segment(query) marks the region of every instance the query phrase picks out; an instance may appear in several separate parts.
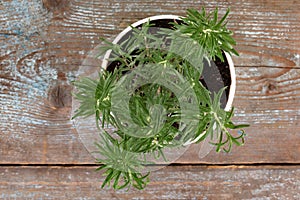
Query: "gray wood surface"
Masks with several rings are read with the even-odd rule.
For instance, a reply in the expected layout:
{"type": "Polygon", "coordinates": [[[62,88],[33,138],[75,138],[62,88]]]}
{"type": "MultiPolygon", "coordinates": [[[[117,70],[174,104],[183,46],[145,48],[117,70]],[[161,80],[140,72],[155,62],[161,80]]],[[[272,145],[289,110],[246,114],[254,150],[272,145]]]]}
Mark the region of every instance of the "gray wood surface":
{"type": "Polygon", "coordinates": [[[151,181],[145,190],[141,191],[133,189],[128,191],[124,190],[115,192],[111,189],[99,189],[103,178],[98,174],[94,172],[95,167],[8,167],[0,168],[0,198],[21,200],[26,199],[72,199],[76,200],[85,199],[89,200],[108,199],[143,199],[147,200],[152,199],[172,199],[176,200],[191,199],[220,199],[229,200],[252,199],[275,199],[294,200],[300,198],[300,169],[296,167],[273,166],[247,167],[230,166],[224,167],[217,167],[183,166],[177,167],[171,166],[155,172],[151,176],[151,181]]]}
{"type": "Polygon", "coordinates": [[[66,199],[148,199],[153,198],[164,199],[299,199],[300,125],[300,1],[270,0],[245,0],[189,1],[170,0],[164,1],[104,0],[1,0],[0,6],[0,199],[57,199],[64,195],[66,199]],[[135,191],[115,193],[110,190],[100,190],[97,183],[100,179],[93,172],[94,168],[75,166],[81,164],[94,164],[94,159],[81,142],[77,132],[71,121],[72,100],[71,95],[73,88],[71,82],[76,79],[79,68],[88,54],[99,44],[99,37],[108,37],[112,39],[129,24],[145,17],[161,14],[185,15],[185,8],[201,8],[202,5],[211,10],[218,6],[221,12],[225,13],[227,7],[231,8],[230,20],[227,26],[234,31],[240,57],[233,57],[237,74],[237,89],[234,105],[236,109],[235,121],[252,125],[247,130],[246,144],[242,147],[236,148],[229,154],[212,152],[203,159],[199,159],[197,146],[192,147],[176,162],[182,166],[170,167],[152,174],[153,181],[144,193],[135,191]],[[230,167],[214,167],[189,166],[189,164],[224,164],[230,167]],[[255,166],[259,163],[270,164],[273,166],[255,166]],[[20,167],[13,165],[29,164],[34,166],[20,167]],[[67,164],[75,167],[61,167],[57,164],[67,164]],[[42,164],[48,164],[53,167],[38,166],[42,164]],[[285,163],[294,165],[280,166],[285,163]],[[232,163],[238,167],[231,167],[232,163]],[[253,163],[253,167],[246,166],[253,163]]]}
{"type": "Polygon", "coordinates": [[[189,7],[200,8],[203,4],[209,9],[219,6],[221,12],[225,12],[225,8],[230,6],[232,10],[228,26],[235,31],[235,37],[238,42],[237,48],[241,53],[241,57],[233,57],[237,67],[238,83],[236,97],[234,102],[237,114],[235,121],[248,123],[252,125],[247,131],[248,134],[245,147],[234,149],[230,155],[217,154],[213,153],[199,161],[197,151],[193,149],[178,161],[186,163],[262,163],[299,163],[300,159],[299,149],[300,137],[299,132],[300,76],[299,61],[300,51],[299,44],[300,26],[299,1],[292,2],[284,1],[233,1],[229,3],[225,1],[204,4],[199,2],[189,1],[180,2],[173,0],[163,4],[158,1],[122,1],[118,2],[88,1],[79,0],[73,1],[42,1],[33,0],[20,2],[14,1],[5,1],[1,3],[1,27],[0,31],[1,51],[0,59],[1,63],[0,87],[1,103],[0,128],[1,132],[0,163],[92,163],[93,159],[85,149],[78,137],[77,133],[70,120],[71,116],[71,96],[72,86],[70,82],[76,78],[77,71],[86,56],[99,42],[98,38],[102,36],[113,37],[129,24],[148,16],[160,14],[173,14],[184,15],[184,10],[189,7]]]}

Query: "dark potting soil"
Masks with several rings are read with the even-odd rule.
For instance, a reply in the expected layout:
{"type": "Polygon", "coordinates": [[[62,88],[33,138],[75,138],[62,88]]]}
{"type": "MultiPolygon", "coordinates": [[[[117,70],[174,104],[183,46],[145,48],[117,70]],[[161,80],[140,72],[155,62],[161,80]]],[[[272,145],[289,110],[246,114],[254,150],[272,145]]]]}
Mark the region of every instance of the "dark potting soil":
{"type": "Polygon", "coordinates": [[[215,93],[219,92],[222,88],[226,87],[224,92],[221,98],[221,108],[225,108],[227,102],[229,97],[229,93],[231,84],[231,76],[229,66],[224,52],[223,51],[224,62],[223,62],[218,58],[208,64],[205,60],[202,75],[200,81],[213,95],[214,91],[215,93]]]}
{"type": "MultiPolygon", "coordinates": [[[[222,88],[226,87],[225,91],[221,98],[221,107],[224,109],[228,100],[230,87],[231,83],[231,79],[229,65],[226,58],[225,54],[223,52],[224,62],[217,58],[213,61],[210,62],[210,64],[206,61],[204,61],[204,66],[203,70],[202,75],[199,80],[212,94],[216,93],[222,88]]],[[[166,28],[173,29],[173,25],[170,23],[182,23],[182,20],[166,19],[160,19],[158,20],[154,20],[149,23],[153,25],[150,30],[149,28],[150,33],[156,33],[161,28],[166,28]]],[[[113,61],[107,66],[107,70],[112,72],[115,68],[119,68],[121,63],[118,61],[113,61]]],[[[119,44],[128,39],[133,33],[129,32],[120,39],[119,44]]],[[[136,28],[140,28],[143,26],[141,25],[136,28]]]]}

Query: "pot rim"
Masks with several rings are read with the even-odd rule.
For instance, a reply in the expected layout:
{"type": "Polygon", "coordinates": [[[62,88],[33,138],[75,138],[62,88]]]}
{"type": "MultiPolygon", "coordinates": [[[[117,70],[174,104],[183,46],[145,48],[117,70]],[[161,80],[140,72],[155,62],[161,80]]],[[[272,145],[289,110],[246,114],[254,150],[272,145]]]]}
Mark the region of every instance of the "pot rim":
{"type": "MultiPolygon", "coordinates": [[[[235,94],[236,88],[236,76],[234,64],[231,55],[227,52],[224,51],[229,67],[231,79],[231,84],[230,84],[228,100],[224,109],[226,111],[230,111],[230,110],[232,106],[235,94]]],[[[132,24],[119,33],[113,41],[114,44],[116,44],[120,41],[122,37],[132,30],[132,27],[136,27],[140,25],[149,21],[157,20],[162,19],[175,19],[179,20],[183,17],[182,16],[174,15],[154,15],[156,16],[151,16],[140,20],[132,24]]],[[[108,59],[111,53],[111,50],[108,50],[104,55],[101,67],[105,70],[108,64],[108,59]]]]}

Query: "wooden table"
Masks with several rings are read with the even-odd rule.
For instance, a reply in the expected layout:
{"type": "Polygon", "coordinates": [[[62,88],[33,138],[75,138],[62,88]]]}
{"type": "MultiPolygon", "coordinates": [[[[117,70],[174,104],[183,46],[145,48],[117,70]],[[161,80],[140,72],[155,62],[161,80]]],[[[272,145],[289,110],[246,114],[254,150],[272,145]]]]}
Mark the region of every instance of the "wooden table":
{"type": "Polygon", "coordinates": [[[0,5],[0,145],[0,199],[227,199],[300,199],[300,53],[300,1],[276,0],[239,0],[195,1],[169,0],[165,1],[145,0],[92,0],[1,0],[0,5]],[[228,27],[233,30],[238,43],[237,48],[241,55],[234,58],[236,69],[238,86],[234,103],[236,110],[235,122],[252,124],[250,128],[246,129],[247,134],[246,143],[242,148],[234,148],[230,154],[210,152],[205,158],[199,159],[194,147],[172,165],[152,173],[150,185],[143,191],[132,190],[115,192],[111,189],[99,189],[104,177],[94,171],[96,167],[93,157],[84,147],[70,119],[72,102],[71,93],[73,88],[71,83],[76,77],[76,72],[89,51],[99,44],[99,36],[113,38],[128,25],[142,18],[159,14],[169,14],[184,15],[186,8],[193,7],[199,9],[203,5],[210,10],[218,6],[221,12],[225,12],[227,7],[231,7],[230,21],[228,27]]]}

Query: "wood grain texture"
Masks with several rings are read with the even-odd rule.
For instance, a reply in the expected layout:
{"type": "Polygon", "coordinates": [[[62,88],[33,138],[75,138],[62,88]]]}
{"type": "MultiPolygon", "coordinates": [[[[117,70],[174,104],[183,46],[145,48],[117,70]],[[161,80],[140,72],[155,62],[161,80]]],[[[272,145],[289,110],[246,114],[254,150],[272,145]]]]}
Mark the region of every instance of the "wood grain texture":
{"type": "MultiPolygon", "coordinates": [[[[247,129],[246,145],[239,148],[234,148],[230,154],[212,152],[206,157],[202,159],[197,158],[199,149],[195,147],[192,148],[176,162],[183,163],[286,163],[299,163],[300,159],[300,138],[298,126],[299,122],[299,115],[300,97],[299,82],[300,70],[296,69],[291,69],[284,72],[284,69],[273,68],[274,75],[271,74],[272,68],[268,67],[251,68],[247,67],[238,67],[237,72],[239,76],[237,95],[235,100],[236,112],[235,122],[250,123],[252,127],[247,129]],[[247,77],[249,73],[252,73],[252,78],[247,77]]],[[[38,132],[29,133],[18,141],[14,140],[7,140],[1,145],[2,153],[1,159],[2,163],[92,163],[93,159],[85,149],[78,137],[76,131],[68,120],[71,115],[59,112],[64,109],[70,109],[70,107],[54,108],[60,116],[57,120],[57,126],[54,127],[41,125],[36,128],[38,132]],[[27,151],[16,151],[16,145],[23,145],[23,147],[27,151]],[[35,145],[30,141],[32,137],[35,138],[35,145]],[[62,118],[68,125],[63,126],[62,118]]],[[[5,137],[2,135],[3,141],[5,137]]]]}
{"type": "Polygon", "coordinates": [[[163,3],[159,1],[139,1],[129,0],[123,1],[111,0],[107,1],[97,0],[90,1],[80,0],[29,0],[25,1],[11,0],[0,2],[0,155],[0,163],[4,164],[33,163],[37,164],[46,163],[52,164],[63,163],[93,163],[94,160],[79,139],[77,133],[70,120],[71,114],[71,101],[72,81],[76,78],[78,68],[90,51],[98,45],[100,36],[112,38],[128,25],[142,18],[159,14],[171,14],[184,15],[185,9],[190,7],[199,8],[204,5],[211,10],[217,6],[224,14],[227,7],[231,7],[230,23],[228,25],[235,33],[238,44],[237,48],[241,53],[241,57],[234,57],[238,76],[238,85],[236,97],[234,103],[237,109],[235,121],[248,123],[252,125],[247,131],[246,145],[240,148],[236,148],[229,155],[211,153],[203,159],[198,159],[198,151],[196,147],[191,148],[177,163],[300,163],[300,137],[299,133],[300,111],[300,22],[299,1],[260,0],[230,1],[220,0],[212,2],[169,0],[163,3]]]}
{"type": "Polygon", "coordinates": [[[157,171],[151,174],[151,182],[145,190],[139,191],[133,189],[128,191],[124,190],[115,192],[111,189],[100,189],[103,178],[94,171],[95,167],[69,167],[65,168],[59,167],[4,167],[0,168],[0,199],[45,199],[49,200],[54,199],[69,199],[76,200],[83,199],[87,200],[110,199],[169,199],[222,199],[226,200],[245,199],[279,199],[292,200],[300,198],[300,168],[296,167],[286,167],[282,166],[274,167],[266,166],[254,167],[238,167],[234,166],[222,167],[211,167],[189,166],[174,167],[168,167],[163,170],[157,171]]]}

